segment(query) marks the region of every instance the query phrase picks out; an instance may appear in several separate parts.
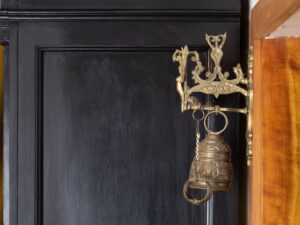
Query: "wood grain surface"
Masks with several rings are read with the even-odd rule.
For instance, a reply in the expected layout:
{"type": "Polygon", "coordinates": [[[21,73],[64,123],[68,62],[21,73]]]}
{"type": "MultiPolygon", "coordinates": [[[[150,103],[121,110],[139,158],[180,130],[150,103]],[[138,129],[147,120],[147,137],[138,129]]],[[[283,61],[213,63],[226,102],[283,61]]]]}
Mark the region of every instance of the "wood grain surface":
{"type": "Polygon", "coordinates": [[[251,35],[253,39],[258,39],[263,38],[269,35],[274,31],[281,26],[283,22],[289,18],[289,17],[300,9],[300,0],[284,0],[286,1],[278,0],[260,0],[251,11],[252,20],[252,28],[251,35]]]}
{"type": "Polygon", "coordinates": [[[261,113],[262,130],[253,130],[262,134],[262,149],[254,149],[255,154],[262,157],[262,170],[258,173],[259,165],[254,166],[254,170],[253,183],[259,185],[262,179],[262,195],[263,199],[255,199],[258,195],[259,187],[253,186],[253,208],[260,207],[262,202],[262,222],[253,223],[251,224],[276,225],[296,225],[300,224],[300,127],[300,56],[300,38],[281,38],[277,39],[262,40],[261,45],[261,103],[261,110],[254,113],[261,113]]]}
{"type": "Polygon", "coordinates": [[[251,192],[250,199],[251,205],[250,203],[248,214],[251,215],[248,224],[255,225],[262,225],[262,203],[263,195],[262,180],[262,176],[256,176],[256,174],[261,174],[263,158],[262,157],[262,106],[262,94],[261,57],[261,40],[256,40],[252,42],[253,46],[253,76],[253,89],[254,87],[253,110],[253,154],[252,167],[250,171],[251,175],[249,180],[250,192],[251,192]]]}

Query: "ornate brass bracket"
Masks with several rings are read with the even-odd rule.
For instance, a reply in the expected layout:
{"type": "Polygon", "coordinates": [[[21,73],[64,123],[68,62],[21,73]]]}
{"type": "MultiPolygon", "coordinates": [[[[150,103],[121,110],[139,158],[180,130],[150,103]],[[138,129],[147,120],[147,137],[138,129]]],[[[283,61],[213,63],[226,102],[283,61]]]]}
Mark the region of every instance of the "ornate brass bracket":
{"type": "Polygon", "coordinates": [[[208,111],[217,110],[225,112],[235,112],[247,115],[248,119],[246,136],[247,140],[247,153],[248,165],[250,164],[252,155],[252,111],[253,97],[252,74],[252,56],[250,53],[248,64],[249,70],[248,75],[246,78],[241,68],[240,64],[232,68],[235,75],[234,79],[229,79],[229,72],[222,72],[222,68],[220,64],[223,56],[222,48],[226,40],[226,32],[223,34],[214,36],[206,34],[206,40],[210,48],[210,53],[209,57],[213,60],[214,67],[212,71],[207,70],[204,75],[205,68],[200,59],[198,51],[190,51],[187,45],[175,51],[173,55],[173,61],[179,63],[179,75],[176,79],[177,90],[181,99],[181,111],[183,112],[189,110],[204,110],[208,111]],[[226,107],[205,105],[200,102],[199,98],[198,98],[192,94],[201,93],[209,95],[213,95],[216,99],[221,95],[226,95],[234,93],[239,93],[246,97],[247,104],[245,108],[230,108],[226,107]],[[191,77],[195,85],[189,88],[188,81],[187,63],[189,59],[195,64],[195,66],[191,73],[191,77]]]}

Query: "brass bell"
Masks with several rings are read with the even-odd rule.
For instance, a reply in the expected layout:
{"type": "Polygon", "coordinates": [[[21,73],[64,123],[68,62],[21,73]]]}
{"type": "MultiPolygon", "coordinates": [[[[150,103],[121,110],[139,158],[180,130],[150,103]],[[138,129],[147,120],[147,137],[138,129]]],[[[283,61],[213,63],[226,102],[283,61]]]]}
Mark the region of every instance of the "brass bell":
{"type": "Polygon", "coordinates": [[[208,134],[206,138],[202,141],[200,143],[196,141],[195,156],[192,162],[191,169],[190,167],[189,177],[184,186],[183,191],[184,196],[187,201],[195,205],[199,205],[209,200],[211,197],[214,191],[229,191],[230,189],[233,178],[233,167],[231,163],[231,151],[230,147],[224,140],[220,135],[227,128],[228,124],[228,118],[223,112],[219,111],[211,111],[205,116],[204,121],[204,126],[208,134]],[[212,114],[219,114],[223,116],[225,120],[225,124],[223,129],[217,132],[212,131],[208,129],[207,124],[207,118],[212,114]],[[203,199],[191,198],[188,192],[188,188],[201,189],[205,189],[208,191],[203,199]]]}

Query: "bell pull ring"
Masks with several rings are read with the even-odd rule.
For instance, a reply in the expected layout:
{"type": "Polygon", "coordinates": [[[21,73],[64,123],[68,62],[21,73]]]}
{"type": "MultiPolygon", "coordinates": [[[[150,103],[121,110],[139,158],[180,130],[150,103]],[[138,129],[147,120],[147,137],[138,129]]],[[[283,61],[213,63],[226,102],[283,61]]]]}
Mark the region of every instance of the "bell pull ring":
{"type": "MultiPolygon", "coordinates": [[[[214,191],[229,191],[231,186],[233,174],[233,167],[231,163],[231,150],[229,145],[225,141],[221,135],[224,132],[228,125],[228,119],[225,113],[217,110],[208,112],[204,118],[204,127],[207,132],[207,135],[205,139],[199,143],[200,135],[197,141],[197,125],[196,128],[196,139],[195,156],[192,162],[190,170],[188,179],[184,185],[183,190],[183,195],[187,201],[194,205],[199,205],[208,201],[211,197],[214,191]],[[213,115],[217,115],[218,114],[224,117],[225,123],[224,127],[219,131],[213,131],[209,129],[207,123],[209,117],[213,115]],[[206,189],[207,193],[203,199],[192,198],[188,192],[189,188],[198,189],[206,189]]],[[[199,123],[199,119],[195,119],[194,112],[193,117],[196,122],[199,123]]]]}

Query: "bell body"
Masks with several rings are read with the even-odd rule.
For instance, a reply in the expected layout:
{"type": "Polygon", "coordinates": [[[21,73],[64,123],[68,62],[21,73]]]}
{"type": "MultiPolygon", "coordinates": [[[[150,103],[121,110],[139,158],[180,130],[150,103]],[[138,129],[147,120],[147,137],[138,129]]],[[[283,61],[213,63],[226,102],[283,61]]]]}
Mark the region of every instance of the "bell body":
{"type": "Polygon", "coordinates": [[[213,134],[209,134],[196,148],[196,155],[193,160],[190,170],[188,181],[190,182],[190,187],[198,189],[208,189],[209,184],[211,191],[226,191],[230,190],[231,185],[233,178],[233,168],[231,162],[231,150],[229,146],[220,135],[213,134]]]}

